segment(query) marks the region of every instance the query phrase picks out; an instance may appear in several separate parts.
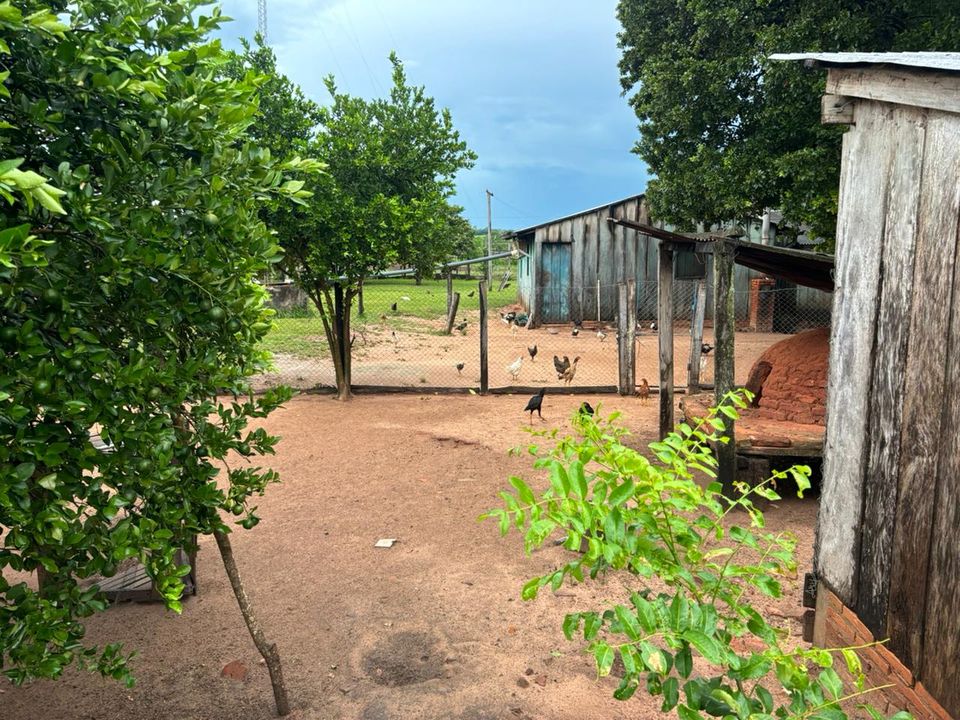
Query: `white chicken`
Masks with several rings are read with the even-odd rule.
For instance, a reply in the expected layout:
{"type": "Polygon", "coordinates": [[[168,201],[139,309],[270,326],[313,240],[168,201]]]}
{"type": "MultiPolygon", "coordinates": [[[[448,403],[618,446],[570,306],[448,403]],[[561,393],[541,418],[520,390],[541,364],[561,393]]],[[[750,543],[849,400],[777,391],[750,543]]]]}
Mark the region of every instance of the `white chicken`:
{"type": "Polygon", "coordinates": [[[518,358],[506,368],[508,373],[509,373],[514,381],[517,380],[522,366],[523,357],[518,355],[518,358]]]}

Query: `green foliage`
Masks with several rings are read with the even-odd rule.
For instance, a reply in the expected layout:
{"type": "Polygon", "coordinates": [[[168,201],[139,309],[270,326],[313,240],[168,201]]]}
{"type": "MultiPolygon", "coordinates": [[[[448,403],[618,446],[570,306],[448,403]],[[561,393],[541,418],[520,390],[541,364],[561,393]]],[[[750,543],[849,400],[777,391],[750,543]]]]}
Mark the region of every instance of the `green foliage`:
{"type": "Polygon", "coordinates": [[[619,6],[622,85],[640,121],[640,140],[635,149],[656,176],[647,190],[654,216],[680,226],[758,216],[766,208],[779,208],[794,228],[806,223],[832,246],[835,230],[842,127],[820,125],[820,98],[824,89],[824,73],[807,71],[800,64],[768,61],[771,53],[797,51],[855,51],[954,50],[960,43],[960,7],[954,2],[919,0],[867,3],[856,0],[791,0],[776,3],[735,0],[707,3],[696,0],[621,0],[619,6]]]}
{"type": "Polygon", "coordinates": [[[438,109],[423,88],[409,85],[401,62],[393,55],[393,83],[389,98],[368,100],[339,92],[332,77],[325,80],[333,102],[319,111],[319,132],[308,144],[310,155],[323,159],[328,171],[310,187],[315,196],[309,205],[291,212],[288,221],[277,226],[278,238],[286,253],[285,270],[307,293],[318,308],[334,363],[341,397],[349,396],[349,353],[345,365],[340,352],[350,333],[335,322],[334,285],[342,287],[345,307],[349,310],[364,280],[395,263],[412,265],[427,277],[437,261],[447,259],[463,229],[458,209],[450,205],[455,172],[472,166],[475,157],[454,128],[449,111],[438,109]]]}
{"type": "Polygon", "coordinates": [[[247,427],[249,419],[262,418],[289,396],[279,389],[254,399],[247,378],[267,366],[268,355],[257,348],[271,325],[264,292],[252,279],[280,257],[280,249],[257,215],[260,204],[277,196],[300,202],[308,195],[285,173],[316,170],[316,164],[294,160],[282,164],[247,140],[257,107],[256,78],[217,79],[227,55],[209,35],[222,23],[218,9],[205,16],[198,1],[80,0],[48,7],[31,0],[0,2],[0,58],[3,64],[0,119],[0,176],[0,194],[5,199],[0,236],[0,553],[0,668],[13,682],[58,677],[71,662],[129,682],[128,655],[115,645],[86,646],[82,619],[105,608],[92,578],[113,575],[125,560],[142,561],[169,608],[178,611],[186,568],[174,562],[177,549],[191,547],[195,535],[227,530],[220,512],[231,512],[245,529],[258,521],[250,500],[278,477],[250,463],[252,457],[273,451],[277,438],[247,427]],[[32,591],[19,573],[42,573],[42,590],[32,591]],[[114,451],[98,451],[89,437],[97,431],[114,451]]]}
{"type": "Polygon", "coordinates": [[[536,467],[549,472],[549,488],[539,493],[518,476],[510,479],[512,490],[500,493],[505,506],[483,516],[497,520],[504,535],[513,528],[522,533],[528,553],[558,533],[565,537],[564,547],[571,551],[586,550],[550,573],[530,580],[522,589],[523,599],[531,600],[545,587],[557,590],[567,581],[584,582],[610,570],[626,574],[624,601],[602,609],[566,615],[562,629],[569,641],[582,634],[601,676],[609,674],[618,657],[625,672],[613,696],[624,701],[640,689],[661,698],[663,712],[676,711],[682,720],[708,717],[847,718],[839,703],[869,694],[854,647],[831,650],[794,648],[785,630],[770,623],[754,606],[760,596],[780,597],[782,578],[795,576],[794,539],[789,533],[768,533],[754,498],[777,501],[777,483],[791,478],[801,493],[809,487],[809,467],[795,466],[754,487],[738,482],[735,497],[725,497],[718,482],[697,482],[697,475],[714,478],[717,465],[709,443],[725,441],[722,416],[736,417],[736,407],[744,407],[748,393],[732,393],[694,428],[683,422],[661,442],[651,443],[652,461],[623,443],[626,431],[616,423],[617,413],[604,420],[576,414],[577,437],[560,437],[549,452],[530,446],[536,467]],[[857,687],[847,692],[833,665],[842,656],[857,687]]]}

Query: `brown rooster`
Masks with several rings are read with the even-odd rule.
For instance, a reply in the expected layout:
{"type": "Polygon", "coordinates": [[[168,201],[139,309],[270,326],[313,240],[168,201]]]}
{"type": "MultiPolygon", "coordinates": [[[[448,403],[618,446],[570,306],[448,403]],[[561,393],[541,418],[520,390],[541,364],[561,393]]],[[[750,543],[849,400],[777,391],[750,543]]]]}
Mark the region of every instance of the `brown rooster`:
{"type": "Polygon", "coordinates": [[[640,384],[636,392],[636,396],[644,403],[649,399],[650,391],[650,387],[646,378],[641,378],[640,384]]]}

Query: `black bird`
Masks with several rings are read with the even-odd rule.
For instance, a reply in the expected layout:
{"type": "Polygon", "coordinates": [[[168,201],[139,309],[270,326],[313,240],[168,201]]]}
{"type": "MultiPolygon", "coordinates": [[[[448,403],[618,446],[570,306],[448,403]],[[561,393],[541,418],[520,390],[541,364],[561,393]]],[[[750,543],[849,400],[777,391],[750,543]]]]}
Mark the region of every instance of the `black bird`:
{"type": "Polygon", "coordinates": [[[568,369],[570,364],[568,356],[564,356],[562,361],[555,355],[553,358],[554,365],[558,375],[558,379],[562,378],[563,373],[568,369]]]}
{"type": "Polygon", "coordinates": [[[463,321],[457,325],[456,324],[455,329],[461,332],[462,332],[466,329],[467,325],[467,321],[463,321]]]}
{"type": "Polygon", "coordinates": [[[588,402],[584,401],[581,405],[578,411],[581,415],[585,415],[594,416],[594,409],[588,402]]]}
{"type": "Polygon", "coordinates": [[[391,309],[393,312],[397,312],[397,307],[398,307],[396,302],[395,302],[391,305],[391,309]]]}
{"type": "Polygon", "coordinates": [[[706,343],[702,343],[701,348],[701,353],[705,355],[710,353],[714,349],[713,345],[706,343]]]}
{"type": "Polygon", "coordinates": [[[579,327],[574,327],[571,332],[572,336],[575,337],[579,335],[580,329],[579,327]]]}
{"type": "Polygon", "coordinates": [[[529,399],[524,411],[528,411],[530,414],[530,421],[532,424],[532,414],[534,410],[537,411],[539,417],[542,421],[541,407],[546,388],[541,388],[538,394],[533,396],[529,399]]]}
{"type": "Polygon", "coordinates": [[[456,364],[457,372],[458,370],[458,375],[462,373],[462,369],[463,370],[465,365],[464,362],[459,362],[456,364]]]}
{"type": "Polygon", "coordinates": [[[531,361],[534,361],[538,351],[537,344],[532,346],[528,346],[528,352],[531,358],[531,361]]]}
{"type": "Polygon", "coordinates": [[[467,295],[468,298],[472,298],[474,296],[475,292],[476,291],[471,290],[467,295]]]}

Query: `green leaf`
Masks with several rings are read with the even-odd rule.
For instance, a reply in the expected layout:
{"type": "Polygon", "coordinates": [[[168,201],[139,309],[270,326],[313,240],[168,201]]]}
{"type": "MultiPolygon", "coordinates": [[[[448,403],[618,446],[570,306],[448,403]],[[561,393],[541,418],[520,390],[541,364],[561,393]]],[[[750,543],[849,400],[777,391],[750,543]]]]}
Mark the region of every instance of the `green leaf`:
{"type": "Polygon", "coordinates": [[[52,473],[45,476],[38,480],[38,485],[48,490],[54,490],[56,487],[56,483],[57,473],[52,473]]]}
{"type": "Polygon", "coordinates": [[[604,677],[609,675],[615,658],[615,651],[607,643],[599,642],[594,647],[593,652],[597,667],[598,677],[604,677]]]}
{"type": "Polygon", "coordinates": [[[724,660],[724,654],[716,640],[697,630],[690,629],[682,633],[682,638],[686,640],[709,662],[715,665],[721,665],[724,660]]]}

